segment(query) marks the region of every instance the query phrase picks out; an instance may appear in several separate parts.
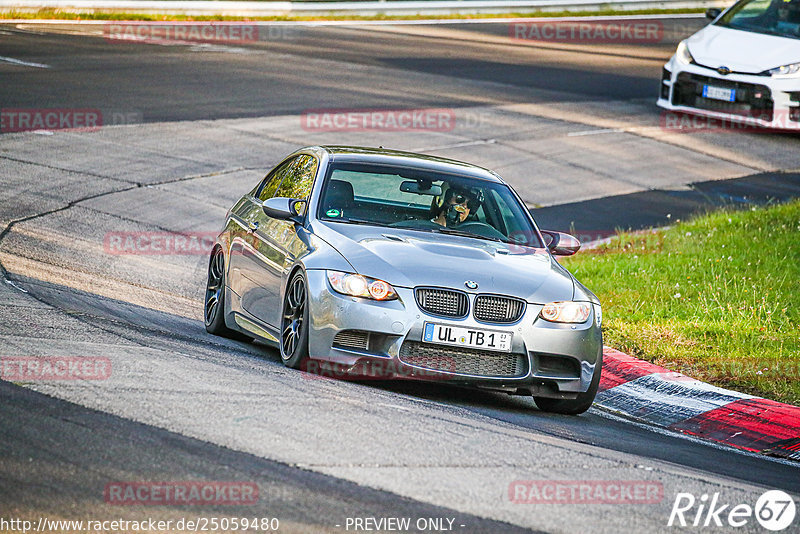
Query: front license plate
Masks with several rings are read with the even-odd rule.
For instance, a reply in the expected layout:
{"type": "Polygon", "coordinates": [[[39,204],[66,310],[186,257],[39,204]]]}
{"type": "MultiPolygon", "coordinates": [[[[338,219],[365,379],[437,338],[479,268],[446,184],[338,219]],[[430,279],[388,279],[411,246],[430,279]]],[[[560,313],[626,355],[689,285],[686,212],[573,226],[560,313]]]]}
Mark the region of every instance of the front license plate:
{"type": "Polygon", "coordinates": [[[430,323],[424,323],[423,342],[457,346],[469,348],[510,352],[512,347],[512,332],[507,332],[468,328],[430,323]]]}
{"type": "Polygon", "coordinates": [[[707,98],[731,102],[735,102],[735,89],[723,88],[708,85],[704,85],[703,90],[703,96],[707,98]]]}

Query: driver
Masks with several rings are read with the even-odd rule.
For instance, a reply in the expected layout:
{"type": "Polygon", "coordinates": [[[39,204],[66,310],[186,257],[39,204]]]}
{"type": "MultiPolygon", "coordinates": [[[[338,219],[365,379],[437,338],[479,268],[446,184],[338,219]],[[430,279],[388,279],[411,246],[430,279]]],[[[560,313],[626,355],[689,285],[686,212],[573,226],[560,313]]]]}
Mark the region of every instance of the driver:
{"type": "Polygon", "coordinates": [[[445,192],[443,204],[435,209],[434,214],[433,222],[446,227],[452,227],[462,223],[469,217],[471,210],[478,200],[468,191],[452,187],[445,192]]]}
{"type": "Polygon", "coordinates": [[[776,28],[777,30],[789,33],[797,33],[798,29],[798,23],[800,23],[800,3],[796,0],[779,0],[777,7],[777,15],[776,28]]]}

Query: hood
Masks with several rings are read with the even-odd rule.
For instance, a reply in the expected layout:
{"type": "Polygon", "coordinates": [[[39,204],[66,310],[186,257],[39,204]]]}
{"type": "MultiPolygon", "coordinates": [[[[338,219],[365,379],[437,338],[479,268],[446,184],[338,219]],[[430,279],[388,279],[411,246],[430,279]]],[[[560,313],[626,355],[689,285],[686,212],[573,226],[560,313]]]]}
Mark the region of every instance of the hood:
{"type": "Polygon", "coordinates": [[[688,39],[687,43],[690,53],[697,63],[715,69],[723,65],[734,71],[757,74],[766,70],[788,64],[800,62],[800,39],[789,38],[732,29],[714,25],[708,25],[688,39]]]}
{"type": "Polygon", "coordinates": [[[573,298],[574,286],[572,276],[544,250],[472,238],[407,230],[315,221],[313,231],[337,249],[359,274],[384,280],[395,286],[410,288],[421,286],[447,287],[471,293],[495,293],[513,296],[538,304],[573,298]],[[464,286],[467,280],[478,282],[478,289],[471,291],[464,286]]]}

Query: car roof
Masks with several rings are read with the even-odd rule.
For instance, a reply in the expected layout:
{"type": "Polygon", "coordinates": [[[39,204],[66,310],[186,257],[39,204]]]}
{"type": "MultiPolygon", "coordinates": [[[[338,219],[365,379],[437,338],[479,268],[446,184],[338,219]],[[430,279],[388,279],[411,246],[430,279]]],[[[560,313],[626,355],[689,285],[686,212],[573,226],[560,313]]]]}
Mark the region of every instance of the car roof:
{"type": "Polygon", "coordinates": [[[318,147],[329,154],[331,161],[340,162],[359,162],[377,164],[405,166],[468,176],[474,178],[500,183],[504,183],[502,179],[491,170],[475,165],[451,159],[424,154],[387,149],[382,148],[349,146],[327,145],[318,147]]]}

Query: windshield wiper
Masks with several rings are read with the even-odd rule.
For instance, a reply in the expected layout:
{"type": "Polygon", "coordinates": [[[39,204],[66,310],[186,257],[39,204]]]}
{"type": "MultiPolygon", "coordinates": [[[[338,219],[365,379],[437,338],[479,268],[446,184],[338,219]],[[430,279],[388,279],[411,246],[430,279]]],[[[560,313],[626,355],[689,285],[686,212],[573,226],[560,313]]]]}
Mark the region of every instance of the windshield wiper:
{"type": "Polygon", "coordinates": [[[374,226],[385,227],[388,225],[381,223],[377,222],[363,219],[353,218],[344,218],[340,219],[324,219],[325,221],[330,222],[334,222],[350,224],[369,225],[374,226]]]}

